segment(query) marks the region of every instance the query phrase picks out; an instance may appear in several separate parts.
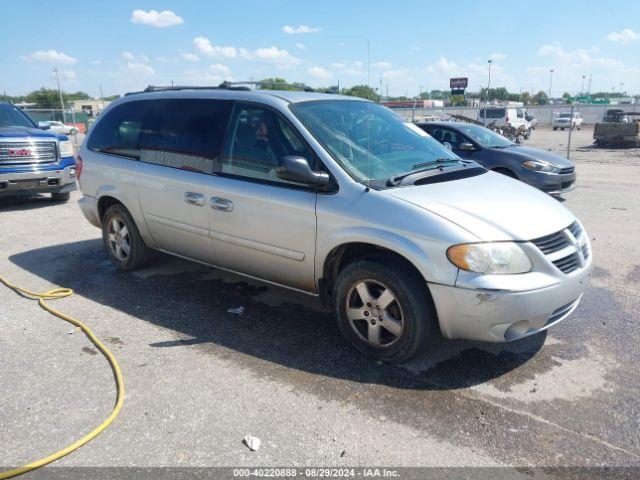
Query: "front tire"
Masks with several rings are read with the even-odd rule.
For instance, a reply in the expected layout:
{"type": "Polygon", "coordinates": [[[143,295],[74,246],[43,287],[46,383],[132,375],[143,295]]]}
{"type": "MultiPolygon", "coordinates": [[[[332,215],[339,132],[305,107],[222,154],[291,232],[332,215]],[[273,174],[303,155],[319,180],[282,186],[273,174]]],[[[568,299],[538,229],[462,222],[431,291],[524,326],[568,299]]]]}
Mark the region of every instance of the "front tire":
{"type": "Polygon", "coordinates": [[[110,259],[116,265],[118,269],[125,271],[134,270],[141,267],[149,260],[152,250],[145,244],[133,219],[130,214],[122,204],[114,204],[107,210],[102,219],[102,231],[103,243],[110,259]]]}
{"type": "Polygon", "coordinates": [[[50,195],[54,201],[58,201],[65,202],[69,201],[70,197],[70,192],[61,193],[59,192],[54,192],[50,195]]]}
{"type": "Polygon", "coordinates": [[[334,306],[341,332],[359,351],[369,356],[393,363],[406,362],[429,345],[436,335],[437,317],[424,279],[412,269],[381,257],[357,261],[346,266],[339,274],[334,291],[334,306]]]}

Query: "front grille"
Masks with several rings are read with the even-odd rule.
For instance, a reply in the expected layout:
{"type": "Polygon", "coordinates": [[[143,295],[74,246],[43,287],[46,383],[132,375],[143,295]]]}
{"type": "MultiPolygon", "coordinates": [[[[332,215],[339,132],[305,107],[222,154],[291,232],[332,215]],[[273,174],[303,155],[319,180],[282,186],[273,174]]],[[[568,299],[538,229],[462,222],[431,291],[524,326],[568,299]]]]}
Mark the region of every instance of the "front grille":
{"type": "Polygon", "coordinates": [[[52,164],[57,162],[57,146],[56,142],[0,142],[0,167],[9,166],[22,166],[35,165],[52,164]]]}
{"type": "Polygon", "coordinates": [[[565,274],[571,273],[580,267],[580,260],[579,256],[577,252],[575,252],[568,256],[555,261],[552,263],[565,274]]]}
{"type": "Polygon", "coordinates": [[[563,273],[568,274],[582,267],[583,261],[588,259],[590,255],[590,251],[587,239],[585,233],[577,221],[562,230],[558,232],[530,241],[539,248],[542,253],[563,273]]]}
{"type": "Polygon", "coordinates": [[[570,244],[568,239],[564,233],[564,231],[560,231],[553,234],[543,237],[537,239],[532,241],[545,255],[558,251],[566,247],[570,244]]]}
{"type": "Polygon", "coordinates": [[[568,168],[563,168],[560,170],[560,174],[569,174],[574,172],[575,168],[576,167],[566,167],[568,168]]]}

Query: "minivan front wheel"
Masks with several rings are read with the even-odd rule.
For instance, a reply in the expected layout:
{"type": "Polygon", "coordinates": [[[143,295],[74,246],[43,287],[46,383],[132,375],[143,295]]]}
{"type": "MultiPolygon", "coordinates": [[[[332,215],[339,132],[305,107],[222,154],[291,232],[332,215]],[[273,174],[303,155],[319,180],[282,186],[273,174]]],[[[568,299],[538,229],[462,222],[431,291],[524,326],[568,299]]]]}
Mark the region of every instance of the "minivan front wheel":
{"type": "Polygon", "coordinates": [[[133,270],[145,264],[148,260],[151,254],[151,249],[145,244],[133,219],[130,214],[122,204],[114,204],[107,210],[102,219],[102,230],[103,242],[108,255],[114,264],[121,270],[133,270]]]}
{"type": "Polygon", "coordinates": [[[390,261],[375,259],[357,261],[345,267],[338,276],[335,288],[334,298],[339,327],[343,335],[362,353],[388,362],[399,363],[407,361],[419,351],[425,349],[435,336],[436,316],[424,280],[421,276],[411,269],[404,266],[392,265],[390,261]]]}

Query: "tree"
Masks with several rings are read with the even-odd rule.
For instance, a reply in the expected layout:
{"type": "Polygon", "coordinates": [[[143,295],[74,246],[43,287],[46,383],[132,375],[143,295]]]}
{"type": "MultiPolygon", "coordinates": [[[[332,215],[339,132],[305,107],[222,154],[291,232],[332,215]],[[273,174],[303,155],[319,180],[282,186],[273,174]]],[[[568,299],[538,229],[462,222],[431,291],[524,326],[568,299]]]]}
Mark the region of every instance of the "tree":
{"type": "Polygon", "coordinates": [[[274,90],[305,90],[309,88],[303,83],[299,82],[294,82],[290,84],[283,78],[277,77],[270,77],[260,80],[260,82],[264,82],[266,84],[260,86],[261,89],[274,90]]]}
{"type": "Polygon", "coordinates": [[[356,85],[347,89],[343,89],[341,93],[345,95],[354,96],[371,100],[376,101],[376,102],[380,100],[380,97],[376,91],[372,88],[366,85],[356,85]]]}
{"type": "Polygon", "coordinates": [[[521,95],[521,100],[519,101],[522,101],[524,105],[530,105],[531,103],[531,95],[528,93],[530,92],[523,92],[521,95]]]}
{"type": "Polygon", "coordinates": [[[534,101],[539,105],[547,105],[549,101],[549,99],[547,95],[544,91],[539,91],[534,97],[534,101]]]}
{"type": "MultiPolygon", "coordinates": [[[[43,87],[38,90],[33,91],[27,94],[23,99],[28,103],[34,103],[37,108],[54,108],[58,109],[61,108],[60,101],[60,96],[58,90],[43,87]]],[[[72,93],[62,92],[62,94],[65,105],[75,100],[86,99],[92,98],[87,93],[79,91],[79,92],[72,93]]]]}

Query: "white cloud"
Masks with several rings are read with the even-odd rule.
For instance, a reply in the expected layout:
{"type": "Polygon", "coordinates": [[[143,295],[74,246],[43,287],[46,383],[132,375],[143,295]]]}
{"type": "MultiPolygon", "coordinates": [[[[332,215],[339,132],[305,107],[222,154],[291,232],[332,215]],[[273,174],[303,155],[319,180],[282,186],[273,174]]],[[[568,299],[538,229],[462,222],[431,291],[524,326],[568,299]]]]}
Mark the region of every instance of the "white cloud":
{"type": "Polygon", "coordinates": [[[120,67],[124,74],[127,74],[139,76],[147,76],[152,75],[156,72],[149,64],[149,58],[142,54],[136,56],[132,52],[126,51],[122,51],[122,57],[124,64],[120,67]]]}
{"type": "Polygon", "coordinates": [[[218,63],[209,66],[205,69],[188,69],[183,72],[183,78],[189,82],[210,82],[216,84],[222,83],[224,81],[233,81],[231,70],[225,65],[218,63]]]}
{"type": "Polygon", "coordinates": [[[76,83],[77,77],[76,72],[72,70],[61,70],[60,73],[60,79],[68,83],[76,83]]]}
{"type": "Polygon", "coordinates": [[[163,28],[183,24],[184,22],[183,18],[175,14],[173,11],[167,10],[160,12],[153,10],[145,11],[140,9],[136,9],[132,13],[130,20],[133,23],[137,23],[152,26],[158,28],[163,28]]]}
{"type": "Polygon", "coordinates": [[[325,69],[318,66],[312,66],[314,67],[309,67],[307,70],[307,74],[313,77],[324,80],[330,79],[333,76],[331,72],[325,69]]]}
{"type": "Polygon", "coordinates": [[[319,27],[312,27],[305,25],[300,25],[296,27],[288,25],[282,26],[282,31],[286,34],[292,35],[295,34],[301,34],[320,32],[323,29],[319,27]]]}
{"type": "Polygon", "coordinates": [[[199,58],[197,54],[188,52],[185,52],[181,54],[181,58],[186,61],[191,62],[195,62],[199,61],[199,58]]]}
{"type": "Polygon", "coordinates": [[[96,65],[100,65],[102,64],[102,60],[96,59],[97,60],[93,60],[92,59],[91,64],[96,65]]]}
{"type": "Polygon", "coordinates": [[[383,71],[382,78],[385,80],[394,80],[406,78],[408,74],[405,70],[401,69],[397,69],[395,70],[388,70],[384,72],[383,71]]]}
{"type": "Polygon", "coordinates": [[[230,68],[225,65],[218,63],[214,64],[209,67],[209,72],[213,75],[218,75],[224,77],[229,77],[231,76],[231,72],[230,68]]]}
{"type": "Polygon", "coordinates": [[[607,41],[625,44],[636,42],[640,42],[640,33],[636,32],[630,28],[626,28],[619,32],[613,32],[605,36],[605,38],[607,41]]]}
{"type": "Polygon", "coordinates": [[[232,46],[221,46],[213,45],[207,37],[199,36],[193,39],[196,50],[200,53],[210,58],[225,58],[229,59],[237,57],[237,49],[232,46]]]}
{"type": "Polygon", "coordinates": [[[301,50],[306,50],[306,46],[302,43],[299,42],[295,44],[296,47],[301,50]]]}
{"type": "Polygon", "coordinates": [[[506,59],[507,57],[508,56],[502,53],[493,53],[488,57],[493,61],[501,61],[506,59]]]}
{"type": "Polygon", "coordinates": [[[76,59],[62,52],[59,52],[50,48],[49,50],[38,50],[31,53],[26,57],[23,57],[28,61],[38,61],[50,63],[61,64],[72,64],[76,63],[76,59]]]}
{"type": "Polygon", "coordinates": [[[391,63],[384,61],[379,61],[377,62],[373,62],[371,65],[371,67],[375,68],[384,69],[390,69],[392,65],[391,64],[391,63]]]}
{"type": "Polygon", "coordinates": [[[426,70],[430,73],[434,73],[438,72],[443,73],[450,73],[459,69],[458,65],[454,62],[449,60],[444,57],[440,57],[434,64],[428,66],[426,70]]]}
{"type": "Polygon", "coordinates": [[[285,67],[299,64],[301,60],[291,55],[286,49],[279,49],[273,45],[272,47],[260,48],[251,53],[245,51],[248,59],[255,58],[266,63],[270,63],[278,66],[285,67]]]}
{"type": "Polygon", "coordinates": [[[365,75],[366,71],[364,70],[362,61],[355,61],[350,63],[344,62],[335,62],[331,64],[332,68],[339,71],[342,74],[353,76],[358,76],[365,75]]]}

